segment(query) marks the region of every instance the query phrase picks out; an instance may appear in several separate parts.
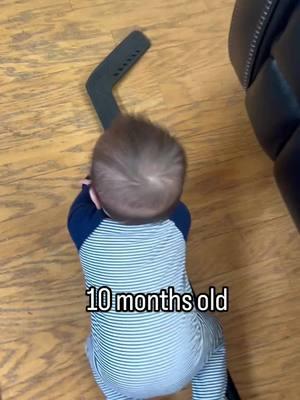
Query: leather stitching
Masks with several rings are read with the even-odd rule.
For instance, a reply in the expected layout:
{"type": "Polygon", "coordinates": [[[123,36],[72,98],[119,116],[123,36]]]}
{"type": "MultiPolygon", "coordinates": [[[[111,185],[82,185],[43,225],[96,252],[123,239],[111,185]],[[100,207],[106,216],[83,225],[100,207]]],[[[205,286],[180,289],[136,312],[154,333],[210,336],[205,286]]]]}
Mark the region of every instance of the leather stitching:
{"type": "Polygon", "coordinates": [[[267,0],[264,7],[261,15],[259,19],[255,30],[249,47],[249,52],[245,67],[244,75],[242,84],[244,88],[247,88],[249,80],[250,74],[257,48],[259,39],[263,31],[264,26],[267,20],[271,10],[274,3],[274,0],[267,0]]]}

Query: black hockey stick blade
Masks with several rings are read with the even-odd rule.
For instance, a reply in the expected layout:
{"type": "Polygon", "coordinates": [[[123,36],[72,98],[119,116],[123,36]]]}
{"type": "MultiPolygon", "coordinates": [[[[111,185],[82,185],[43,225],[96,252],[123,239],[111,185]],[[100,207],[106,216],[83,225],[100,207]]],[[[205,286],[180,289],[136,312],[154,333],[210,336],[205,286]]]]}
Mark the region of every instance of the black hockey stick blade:
{"type": "Polygon", "coordinates": [[[88,79],[86,85],[87,90],[99,118],[104,129],[107,129],[111,124],[114,119],[120,112],[120,110],[112,92],[113,87],[144,54],[152,44],[147,37],[140,31],[133,31],[97,66],[88,79]]]}

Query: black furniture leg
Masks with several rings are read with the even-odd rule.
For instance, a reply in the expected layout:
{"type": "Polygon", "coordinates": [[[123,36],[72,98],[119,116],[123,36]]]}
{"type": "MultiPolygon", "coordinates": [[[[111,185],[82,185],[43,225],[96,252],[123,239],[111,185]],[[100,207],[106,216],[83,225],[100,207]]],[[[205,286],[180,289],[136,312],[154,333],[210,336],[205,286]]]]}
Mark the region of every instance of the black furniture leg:
{"type": "Polygon", "coordinates": [[[226,396],[228,400],[241,400],[241,399],[233,381],[230,375],[229,370],[227,372],[228,381],[227,384],[226,396]]]}
{"type": "Polygon", "coordinates": [[[118,105],[113,95],[112,91],[113,87],[143,55],[147,51],[151,44],[148,38],[141,31],[133,31],[97,66],[88,79],[86,84],[86,88],[96,111],[104,129],[108,128],[114,119],[120,112],[118,105]]]}

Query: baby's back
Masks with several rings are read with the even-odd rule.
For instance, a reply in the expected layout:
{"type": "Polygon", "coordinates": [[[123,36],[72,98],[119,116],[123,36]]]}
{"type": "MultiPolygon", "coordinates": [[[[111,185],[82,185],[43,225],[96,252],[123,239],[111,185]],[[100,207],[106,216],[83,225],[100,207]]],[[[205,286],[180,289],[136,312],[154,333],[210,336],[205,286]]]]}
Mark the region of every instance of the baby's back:
{"type": "Polygon", "coordinates": [[[194,308],[191,312],[155,311],[116,311],[116,294],[127,293],[159,294],[164,289],[173,288],[176,293],[192,293],[185,267],[186,255],[186,244],[184,236],[176,223],[171,220],[137,226],[128,226],[109,219],[104,219],[85,241],[79,250],[87,288],[109,287],[112,293],[112,309],[107,312],[92,312],[91,315],[94,355],[99,372],[104,380],[118,391],[126,394],[127,389],[129,395],[141,399],[145,393],[149,393],[149,388],[153,391],[153,381],[157,386],[160,396],[165,385],[167,395],[180,389],[189,382],[203,361],[203,344],[201,326],[198,315],[194,308]]]}

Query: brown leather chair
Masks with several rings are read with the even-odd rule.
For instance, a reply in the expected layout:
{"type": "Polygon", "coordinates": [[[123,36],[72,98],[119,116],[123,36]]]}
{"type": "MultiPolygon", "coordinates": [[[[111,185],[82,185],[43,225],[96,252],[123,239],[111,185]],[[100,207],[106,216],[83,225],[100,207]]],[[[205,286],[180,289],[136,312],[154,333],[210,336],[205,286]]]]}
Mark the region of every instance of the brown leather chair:
{"type": "Polygon", "coordinates": [[[263,149],[274,162],[274,172],[277,183],[282,196],[299,231],[300,229],[300,0],[237,0],[234,9],[229,38],[229,52],[232,64],[241,83],[245,90],[245,101],[248,114],[258,141],[263,149]]]}

